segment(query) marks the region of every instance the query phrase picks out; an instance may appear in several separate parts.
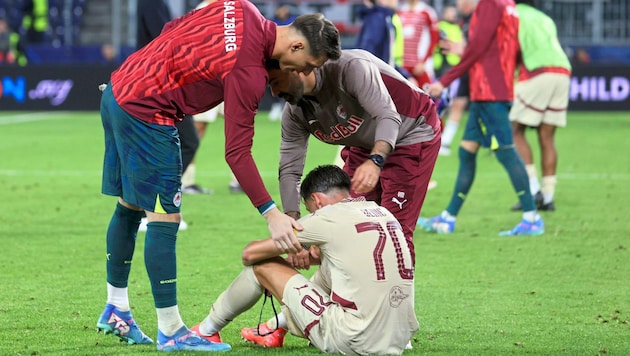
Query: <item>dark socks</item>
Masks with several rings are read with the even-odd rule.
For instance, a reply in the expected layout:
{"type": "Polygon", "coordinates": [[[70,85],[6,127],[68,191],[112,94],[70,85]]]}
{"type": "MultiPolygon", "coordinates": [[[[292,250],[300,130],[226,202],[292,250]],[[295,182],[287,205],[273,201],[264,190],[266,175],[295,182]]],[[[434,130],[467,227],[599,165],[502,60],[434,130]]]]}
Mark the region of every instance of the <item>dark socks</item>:
{"type": "Polygon", "coordinates": [[[459,146],[459,168],[456,182],[452,197],[446,211],[453,216],[457,216],[472,185],[474,180],[476,168],[476,153],[472,153],[459,146]]]}
{"type": "Polygon", "coordinates": [[[147,228],[145,246],[145,263],[151,284],[155,304],[156,308],[166,308],[177,304],[177,288],[176,284],[177,280],[176,261],[176,241],[179,224],[171,222],[149,222],[147,228]]]}
{"type": "Polygon", "coordinates": [[[501,148],[495,151],[495,156],[504,167],[508,173],[512,184],[516,192],[524,212],[532,211],[536,210],[535,204],[529,187],[529,179],[523,162],[514,147],[508,147],[504,148],[501,148]]]}
{"type": "Polygon", "coordinates": [[[137,231],[141,219],[144,215],[144,211],[137,211],[129,209],[118,203],[109,225],[107,232],[106,244],[107,259],[106,263],[107,277],[107,282],[113,286],[119,288],[123,288],[127,287],[128,279],[135,247],[137,231]]]}

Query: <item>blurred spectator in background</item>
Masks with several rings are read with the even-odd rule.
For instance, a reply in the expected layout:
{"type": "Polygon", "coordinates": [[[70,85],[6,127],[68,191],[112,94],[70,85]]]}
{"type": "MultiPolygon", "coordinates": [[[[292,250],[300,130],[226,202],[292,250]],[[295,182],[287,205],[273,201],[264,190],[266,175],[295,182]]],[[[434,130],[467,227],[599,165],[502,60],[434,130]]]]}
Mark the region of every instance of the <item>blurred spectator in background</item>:
{"type": "Polygon", "coordinates": [[[139,49],[143,47],[150,42],[161,33],[163,26],[170,21],[172,16],[169,8],[167,4],[164,0],[138,0],[137,7],[137,21],[136,48],[139,49]]]}
{"type": "MultiPolygon", "coordinates": [[[[274,16],[270,19],[278,25],[287,25],[295,21],[296,15],[292,10],[292,4],[288,2],[280,2],[274,12],[274,16]]],[[[272,101],[269,116],[270,121],[277,121],[281,119],[284,102],[285,101],[280,98],[272,96],[272,101]]],[[[233,177],[230,186],[231,191],[236,192],[240,191],[240,187],[234,176],[233,177]]]]}
{"type": "Polygon", "coordinates": [[[45,34],[49,27],[48,12],[48,0],[24,0],[22,8],[23,15],[22,25],[26,32],[25,37],[25,41],[29,44],[34,44],[43,43],[45,40],[45,34]]]}
{"type": "Polygon", "coordinates": [[[274,16],[270,19],[278,25],[289,25],[295,20],[296,16],[292,11],[292,4],[288,2],[280,2],[274,12],[274,16]]]}
{"type": "Polygon", "coordinates": [[[461,57],[455,53],[448,53],[441,48],[440,44],[447,40],[457,43],[463,42],[463,35],[462,30],[458,22],[458,13],[456,7],[452,6],[446,6],[443,10],[441,19],[438,24],[438,28],[440,32],[440,41],[434,52],[433,58],[434,70],[437,77],[439,77],[460,61],[461,57]]]}
{"type": "MultiPolygon", "coordinates": [[[[467,71],[463,75],[456,80],[449,86],[450,90],[451,102],[449,106],[442,137],[442,146],[440,152],[441,155],[451,155],[450,147],[455,136],[458,130],[459,124],[468,104],[468,99],[470,91],[469,86],[469,76],[467,71]]],[[[456,4],[461,20],[459,24],[461,29],[461,40],[457,41],[453,36],[458,37],[457,35],[447,33],[446,38],[440,39],[439,44],[440,52],[447,56],[457,56],[460,60],[468,40],[468,31],[471,17],[476,6],[477,0],[457,0],[456,4]]],[[[447,17],[452,15],[444,13],[447,17]]],[[[447,72],[443,70],[442,73],[447,72]]]]}
{"type": "Polygon", "coordinates": [[[12,65],[16,64],[22,66],[26,65],[27,61],[22,49],[19,34],[12,32],[7,21],[3,18],[0,18],[0,65],[12,65]]]}
{"type": "Polygon", "coordinates": [[[116,52],[115,47],[110,43],[106,43],[101,46],[101,53],[102,59],[101,64],[106,65],[110,65],[117,66],[121,64],[123,60],[122,56],[116,52]]]}
{"type": "Polygon", "coordinates": [[[584,48],[578,48],[575,52],[572,58],[573,62],[576,64],[581,65],[585,65],[590,63],[591,61],[590,55],[586,49],[584,48]]]}
{"type": "Polygon", "coordinates": [[[404,44],[402,22],[396,12],[398,5],[398,0],[364,0],[364,7],[360,7],[358,16],[362,19],[362,27],[357,37],[355,47],[366,50],[379,58],[393,67],[406,78],[411,80],[413,84],[417,84],[410,73],[400,66],[402,63],[403,50],[404,44]]]}
{"type": "Polygon", "coordinates": [[[406,0],[402,6],[398,13],[402,22],[404,41],[404,53],[402,63],[404,69],[411,73],[417,82],[420,89],[426,84],[431,83],[435,78],[433,66],[433,52],[439,41],[438,18],[434,9],[422,0],[406,0]]]}
{"type": "MultiPolygon", "coordinates": [[[[445,39],[454,42],[462,42],[462,30],[457,22],[458,18],[457,9],[453,6],[445,6],[442,12],[442,18],[438,24],[440,39],[437,46],[434,51],[433,58],[434,71],[438,78],[459,62],[461,58],[458,54],[452,53],[447,53],[440,47],[440,43],[444,42],[445,39]]],[[[456,90],[459,85],[459,78],[456,79],[442,95],[438,103],[437,111],[441,121],[447,113],[453,99],[456,90]]],[[[440,151],[444,150],[442,147],[440,151]]]]}
{"type": "Polygon", "coordinates": [[[115,60],[116,55],[115,54],[115,50],[112,44],[106,43],[101,46],[101,54],[103,58],[103,64],[113,64],[115,60]]]}
{"type": "Polygon", "coordinates": [[[371,53],[385,62],[393,66],[394,57],[393,52],[395,41],[395,28],[392,23],[392,16],[394,15],[397,1],[387,0],[364,0],[364,6],[359,8],[358,15],[362,22],[361,28],[356,40],[356,48],[364,49],[371,53]]]}

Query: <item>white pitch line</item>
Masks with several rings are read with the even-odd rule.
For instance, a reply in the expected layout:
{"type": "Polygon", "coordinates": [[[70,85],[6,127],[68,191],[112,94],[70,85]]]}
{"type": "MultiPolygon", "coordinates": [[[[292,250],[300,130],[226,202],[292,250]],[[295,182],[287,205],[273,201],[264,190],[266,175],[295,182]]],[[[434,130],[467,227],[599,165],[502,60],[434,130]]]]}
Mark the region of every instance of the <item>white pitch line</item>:
{"type": "MultiPolygon", "coordinates": [[[[557,178],[567,180],[630,180],[630,173],[624,173],[609,173],[557,173],[557,178]]],[[[475,178],[494,179],[504,179],[509,180],[507,173],[476,173],[475,178]]],[[[434,178],[445,179],[443,178],[451,179],[456,179],[456,173],[437,173],[432,176],[434,178]]]]}
{"type": "Polygon", "coordinates": [[[0,125],[14,124],[46,120],[56,119],[60,119],[72,117],[71,113],[63,111],[61,112],[53,112],[45,111],[47,112],[28,113],[4,116],[0,116],[0,125]]]}
{"type": "MultiPolygon", "coordinates": [[[[0,169],[0,176],[11,177],[83,177],[99,177],[103,173],[99,170],[31,170],[9,169],[0,169]]],[[[604,180],[625,181],[630,180],[630,173],[562,173],[557,175],[558,179],[563,180],[604,180]]],[[[197,176],[202,177],[228,177],[231,175],[229,171],[221,171],[201,172],[197,171],[197,176]]],[[[491,173],[477,173],[476,178],[491,179],[503,179],[508,180],[507,174],[491,173]]],[[[435,174],[433,178],[444,179],[455,179],[455,174],[446,173],[442,174],[435,174]]],[[[271,171],[260,171],[261,177],[277,177],[277,172],[271,171]]]]}
{"type": "Polygon", "coordinates": [[[63,177],[72,176],[77,177],[100,176],[102,171],[82,171],[60,170],[53,170],[49,171],[45,170],[12,170],[0,170],[0,176],[22,177],[26,176],[33,177],[54,177],[58,176],[63,177]]]}
{"type": "MultiPolygon", "coordinates": [[[[99,177],[102,175],[102,171],[98,170],[87,170],[83,171],[79,170],[29,170],[7,169],[0,169],[0,176],[13,177],[99,177]]],[[[213,172],[209,172],[197,173],[197,176],[206,177],[230,177],[231,173],[228,171],[217,171],[213,172]]],[[[261,172],[262,177],[271,177],[277,175],[277,172],[268,171],[270,172],[261,172]]]]}

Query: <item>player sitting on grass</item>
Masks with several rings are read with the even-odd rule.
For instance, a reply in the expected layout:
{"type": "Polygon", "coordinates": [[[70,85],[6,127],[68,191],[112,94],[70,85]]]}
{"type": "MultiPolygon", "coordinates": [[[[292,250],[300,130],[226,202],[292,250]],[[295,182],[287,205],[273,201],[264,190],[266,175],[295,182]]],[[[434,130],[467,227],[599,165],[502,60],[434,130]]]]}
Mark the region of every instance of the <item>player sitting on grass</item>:
{"type": "Polygon", "coordinates": [[[266,346],[282,346],[286,328],[293,334],[307,339],[321,351],[329,353],[358,354],[401,354],[419,325],[414,312],[414,271],[411,260],[411,252],[398,222],[388,210],[364,199],[350,197],[350,177],[336,165],[319,166],[309,173],[301,184],[300,193],[310,214],[299,220],[304,229],[297,232],[298,239],[306,248],[310,248],[309,263],[321,265],[310,280],[301,274],[286,260],[279,256],[283,253],[270,238],[252,242],[243,250],[242,257],[245,268],[226,290],[218,297],[204,321],[191,329],[209,341],[220,342],[219,331],[237,316],[252,307],[266,291],[281,301],[283,313],[279,315],[277,324],[273,330],[264,324],[252,329],[244,329],[242,333],[245,338],[252,341],[246,334],[263,335],[270,331],[274,342],[266,346]]]}

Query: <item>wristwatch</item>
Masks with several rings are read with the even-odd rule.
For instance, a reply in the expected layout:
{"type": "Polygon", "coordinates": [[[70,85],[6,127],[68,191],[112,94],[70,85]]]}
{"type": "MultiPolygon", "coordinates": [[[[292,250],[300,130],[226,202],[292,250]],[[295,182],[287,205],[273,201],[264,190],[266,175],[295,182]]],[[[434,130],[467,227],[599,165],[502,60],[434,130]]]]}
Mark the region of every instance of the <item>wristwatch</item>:
{"type": "Polygon", "coordinates": [[[385,159],[382,155],[378,154],[373,154],[368,157],[368,159],[369,159],[376,165],[381,169],[383,169],[385,163],[385,159]]]}

